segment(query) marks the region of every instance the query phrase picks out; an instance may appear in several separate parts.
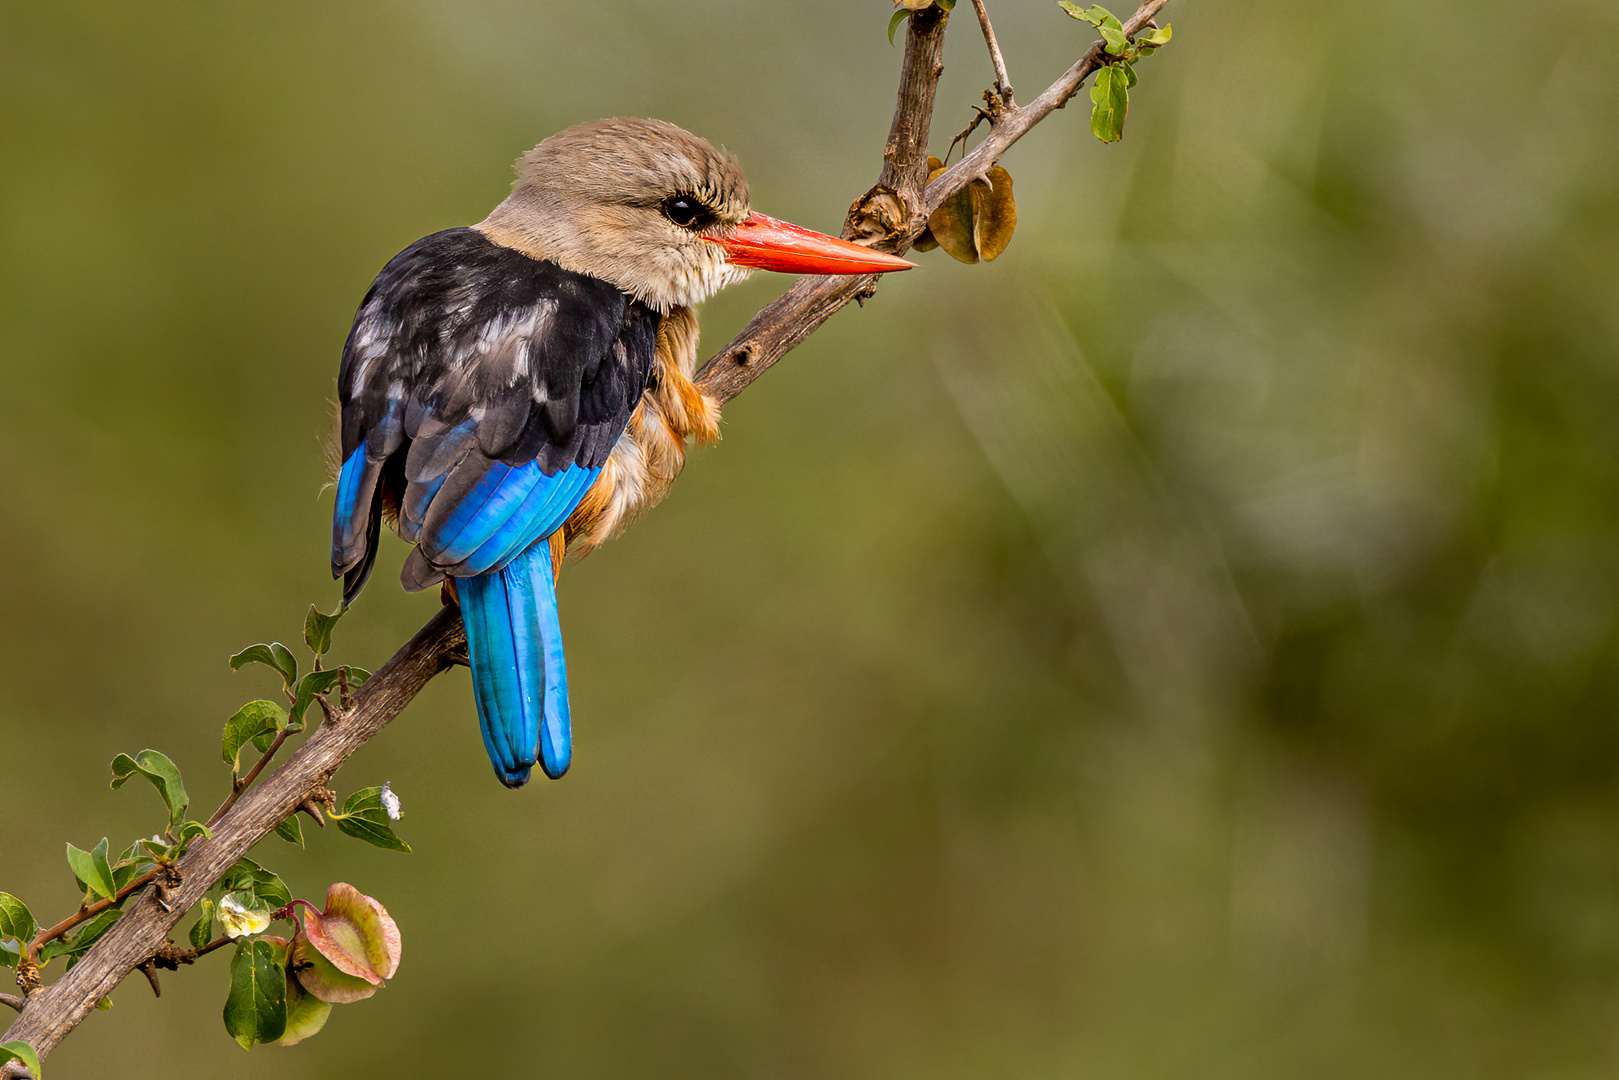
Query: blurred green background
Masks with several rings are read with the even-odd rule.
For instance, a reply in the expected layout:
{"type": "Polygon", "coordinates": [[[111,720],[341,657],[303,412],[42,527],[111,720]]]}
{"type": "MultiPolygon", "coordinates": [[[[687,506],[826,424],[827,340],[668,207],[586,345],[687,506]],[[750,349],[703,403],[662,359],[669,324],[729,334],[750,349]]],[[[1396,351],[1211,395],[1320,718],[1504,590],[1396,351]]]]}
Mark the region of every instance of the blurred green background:
{"type": "MultiPolygon", "coordinates": [[[[386,902],[405,936],[399,977],[298,1048],[239,1050],[220,1027],[225,959],[166,978],[162,1001],[132,979],[49,1060],[54,1075],[186,1076],[947,1077],[1600,1077],[1619,1070],[1619,64],[1619,8],[1602,0],[1328,4],[1172,0],[1173,46],[1143,63],[1123,144],[1100,146],[1078,101],[1009,152],[1023,228],[997,263],[965,267],[936,252],[836,319],[729,408],[723,445],[699,452],[662,508],[562,579],[578,755],[568,779],[508,793],[494,781],[476,734],[465,672],[443,676],[339,775],[341,791],[392,781],[415,855],[378,852],[327,830],[303,853],[271,839],[257,851],[306,898],[343,879],[386,902]]],[[[0,5],[0,454],[1,886],[51,916],[74,903],[61,845],[150,834],[160,813],[150,791],[106,788],[113,754],[155,745],[180,762],[199,805],[223,796],[218,728],[240,702],[272,690],[265,671],[229,672],[225,656],[254,640],[295,638],[309,603],[331,607],[325,453],[338,354],[356,305],[381,263],[420,234],[477,220],[506,193],[515,155],[561,126],[604,115],[661,115],[739,154],[761,210],[830,231],[876,175],[901,56],[883,38],[889,4],[399,2],[140,5],[60,1],[0,5]]],[[[1083,51],[1090,35],[1050,3],[990,2],[1021,98],[1029,99],[1083,51]]],[[[375,579],[336,637],[339,659],[375,667],[434,610],[393,584],[403,545],[388,542],[375,579]]],[[[991,76],[966,4],[953,19],[934,151],[962,126],[991,76]]],[[[762,274],[706,306],[712,347],[785,283],[762,274]]]]}

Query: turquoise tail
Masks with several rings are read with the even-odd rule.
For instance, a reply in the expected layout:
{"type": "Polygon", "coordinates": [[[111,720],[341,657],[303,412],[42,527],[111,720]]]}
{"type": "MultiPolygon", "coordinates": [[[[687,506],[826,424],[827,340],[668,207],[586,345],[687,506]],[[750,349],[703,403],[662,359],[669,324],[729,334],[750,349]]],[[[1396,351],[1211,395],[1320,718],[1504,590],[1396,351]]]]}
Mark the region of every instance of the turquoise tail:
{"type": "Polygon", "coordinates": [[[571,739],[565,666],[549,541],[542,538],[496,572],[454,579],[466,632],[477,712],[487,752],[502,783],[513,788],[527,784],[532,766],[537,762],[549,778],[561,777],[571,761],[571,739]]]}

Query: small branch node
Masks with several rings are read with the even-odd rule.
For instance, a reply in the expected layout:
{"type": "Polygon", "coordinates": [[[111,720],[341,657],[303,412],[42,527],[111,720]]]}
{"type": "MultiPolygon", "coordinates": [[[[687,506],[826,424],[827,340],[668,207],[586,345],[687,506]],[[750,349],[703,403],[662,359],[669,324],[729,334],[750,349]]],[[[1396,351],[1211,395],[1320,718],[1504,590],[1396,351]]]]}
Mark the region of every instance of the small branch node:
{"type": "Polygon", "coordinates": [[[182,876],[175,865],[163,866],[153,882],[153,893],[155,901],[166,914],[174,912],[174,906],[170,896],[170,891],[179,887],[182,882],[182,876]]]}
{"type": "Polygon", "coordinates": [[[178,946],[171,941],[166,941],[164,945],[160,947],[148,962],[158,968],[173,971],[183,964],[188,965],[193,963],[197,954],[195,950],[178,946]]]}

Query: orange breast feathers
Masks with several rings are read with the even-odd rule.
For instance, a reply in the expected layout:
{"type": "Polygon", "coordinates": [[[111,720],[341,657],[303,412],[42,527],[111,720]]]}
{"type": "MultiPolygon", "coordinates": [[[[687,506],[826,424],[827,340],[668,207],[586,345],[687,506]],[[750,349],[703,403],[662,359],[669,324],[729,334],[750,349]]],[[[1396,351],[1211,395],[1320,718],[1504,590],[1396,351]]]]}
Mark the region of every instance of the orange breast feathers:
{"type": "Polygon", "coordinates": [[[599,476],[561,530],[551,538],[556,557],[564,547],[584,554],[605,542],[662,499],[683,467],[687,439],[709,446],[719,440],[719,404],[692,382],[698,359],[698,325],[693,309],[676,305],[661,319],[656,338],[653,378],[599,476]]]}

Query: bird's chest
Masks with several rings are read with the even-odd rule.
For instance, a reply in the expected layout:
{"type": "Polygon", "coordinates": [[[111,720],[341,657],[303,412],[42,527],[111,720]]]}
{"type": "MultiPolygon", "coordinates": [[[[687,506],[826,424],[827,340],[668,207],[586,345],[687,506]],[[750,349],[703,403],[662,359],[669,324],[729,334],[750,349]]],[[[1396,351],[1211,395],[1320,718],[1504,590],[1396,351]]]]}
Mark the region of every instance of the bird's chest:
{"type": "Polygon", "coordinates": [[[565,527],[569,541],[584,552],[606,541],[641,513],[660,502],[683,468],[688,439],[707,445],[718,439],[719,406],[692,382],[698,358],[698,328],[693,310],[678,306],[662,317],[657,332],[651,377],[601,475],[565,527]]]}

